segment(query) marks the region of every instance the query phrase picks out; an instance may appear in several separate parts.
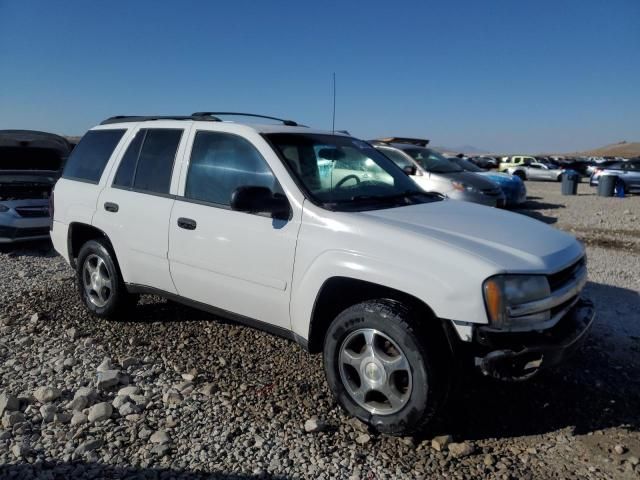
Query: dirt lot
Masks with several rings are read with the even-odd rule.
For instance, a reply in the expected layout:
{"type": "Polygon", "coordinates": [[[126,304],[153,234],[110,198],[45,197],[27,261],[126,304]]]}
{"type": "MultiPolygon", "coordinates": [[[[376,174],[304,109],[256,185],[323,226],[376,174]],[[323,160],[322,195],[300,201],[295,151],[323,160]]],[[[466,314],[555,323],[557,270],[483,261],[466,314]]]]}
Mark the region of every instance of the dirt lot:
{"type": "Polygon", "coordinates": [[[503,384],[475,376],[467,377],[437,431],[424,438],[396,438],[377,435],[347,417],[334,402],[323,378],[320,356],[307,356],[296,344],[152,297],[146,297],[132,314],[115,323],[90,318],[78,301],[71,270],[43,244],[0,255],[0,416],[0,478],[247,478],[275,476],[281,478],[527,478],[531,479],[640,478],[640,197],[603,199],[596,197],[588,186],[581,183],[578,197],[561,197],[559,184],[528,182],[530,200],[518,211],[575,234],[587,245],[590,275],[587,293],[597,305],[597,320],[587,344],[567,364],[522,384],[503,384]],[[444,447],[441,452],[432,447],[431,435],[451,435],[455,442],[468,444],[470,454],[456,457],[444,447]],[[316,417],[321,431],[305,432],[305,422],[316,417]],[[103,370],[119,370],[115,379],[108,379],[103,370]]]}

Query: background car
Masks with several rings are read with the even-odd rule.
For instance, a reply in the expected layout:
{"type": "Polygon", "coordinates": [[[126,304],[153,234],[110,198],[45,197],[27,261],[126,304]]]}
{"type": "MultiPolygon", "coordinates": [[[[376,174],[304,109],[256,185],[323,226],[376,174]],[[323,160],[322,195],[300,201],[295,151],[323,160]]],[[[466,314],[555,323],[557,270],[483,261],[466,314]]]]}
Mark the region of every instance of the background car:
{"type": "Polygon", "coordinates": [[[614,164],[601,168],[596,168],[593,174],[590,178],[590,186],[597,186],[599,177],[603,175],[616,175],[622,182],[625,193],[636,192],[640,191],[640,159],[614,163],[614,164]]]}
{"type": "Polygon", "coordinates": [[[536,158],[531,156],[515,155],[501,158],[498,168],[499,171],[502,172],[506,171],[511,168],[516,167],[521,167],[536,161],[536,158]]]}
{"type": "Polygon", "coordinates": [[[517,176],[524,180],[559,181],[561,180],[562,176],[567,170],[561,168],[557,168],[546,164],[535,161],[516,167],[511,167],[506,170],[509,174],[517,176]]]}
{"type": "Polygon", "coordinates": [[[426,191],[439,193],[453,199],[462,200],[494,207],[503,205],[505,200],[504,194],[498,185],[487,179],[466,171],[456,164],[435,150],[427,148],[428,140],[394,137],[369,141],[373,146],[388,157],[401,168],[421,187],[426,191]]]}
{"type": "Polygon", "coordinates": [[[53,187],[60,175],[61,170],[71,148],[65,139],[57,135],[38,131],[16,130],[1,130],[0,135],[0,244],[8,244],[24,241],[49,239],[49,199],[53,187]]]}
{"type": "Polygon", "coordinates": [[[526,187],[524,183],[519,177],[505,173],[483,170],[469,160],[455,157],[451,159],[453,161],[466,171],[475,173],[489,179],[498,185],[502,190],[505,195],[505,206],[509,207],[518,205],[526,201],[526,187]]]}
{"type": "Polygon", "coordinates": [[[487,156],[474,156],[469,158],[469,162],[470,161],[479,167],[485,169],[498,168],[499,162],[495,157],[487,156]]]}

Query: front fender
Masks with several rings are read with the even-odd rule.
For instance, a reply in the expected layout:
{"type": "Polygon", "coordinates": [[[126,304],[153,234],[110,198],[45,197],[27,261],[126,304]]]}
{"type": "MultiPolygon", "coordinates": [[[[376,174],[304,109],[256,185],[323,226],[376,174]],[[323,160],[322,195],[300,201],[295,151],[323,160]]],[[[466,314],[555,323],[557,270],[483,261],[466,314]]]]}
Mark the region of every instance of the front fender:
{"type": "Polygon", "coordinates": [[[294,276],[292,287],[291,313],[292,329],[299,336],[307,339],[314,305],[324,283],[332,277],[346,277],[373,283],[400,291],[415,297],[427,304],[439,318],[467,320],[482,323],[486,322],[483,304],[479,305],[477,299],[461,298],[461,291],[466,291],[458,285],[446,281],[417,262],[414,268],[408,268],[377,258],[347,251],[328,250],[317,256],[302,273],[294,276]]]}

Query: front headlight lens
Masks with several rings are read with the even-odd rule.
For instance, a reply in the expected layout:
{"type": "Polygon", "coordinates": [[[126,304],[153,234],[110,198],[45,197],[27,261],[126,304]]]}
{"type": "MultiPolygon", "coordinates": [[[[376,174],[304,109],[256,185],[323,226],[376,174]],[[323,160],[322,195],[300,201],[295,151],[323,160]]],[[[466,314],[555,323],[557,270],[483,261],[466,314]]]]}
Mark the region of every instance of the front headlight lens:
{"type": "Polygon", "coordinates": [[[461,182],[454,182],[456,181],[452,182],[452,185],[455,190],[472,192],[476,191],[476,187],[469,185],[467,185],[461,182]]]}
{"type": "Polygon", "coordinates": [[[9,211],[9,207],[5,205],[1,204],[0,205],[0,213],[3,213],[9,211]]]}
{"type": "Polygon", "coordinates": [[[547,298],[551,294],[549,285],[546,277],[541,275],[501,275],[490,278],[484,282],[484,297],[488,315],[492,326],[500,328],[542,322],[550,318],[550,311],[545,311],[521,317],[511,318],[508,312],[509,307],[547,298]]]}

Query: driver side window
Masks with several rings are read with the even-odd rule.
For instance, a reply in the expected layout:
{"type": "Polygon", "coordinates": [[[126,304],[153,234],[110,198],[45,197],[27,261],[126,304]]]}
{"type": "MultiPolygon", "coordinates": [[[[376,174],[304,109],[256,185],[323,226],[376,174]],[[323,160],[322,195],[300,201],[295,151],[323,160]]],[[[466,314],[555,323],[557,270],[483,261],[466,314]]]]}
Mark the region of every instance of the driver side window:
{"type": "Polygon", "coordinates": [[[284,193],[265,160],[250,142],[239,136],[221,132],[197,131],[194,141],[187,176],[184,197],[190,199],[229,207],[232,192],[240,186],[260,186],[269,188],[275,193],[284,193]]]}

